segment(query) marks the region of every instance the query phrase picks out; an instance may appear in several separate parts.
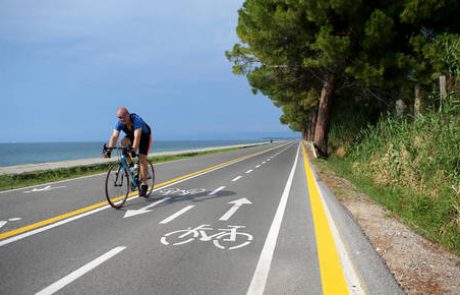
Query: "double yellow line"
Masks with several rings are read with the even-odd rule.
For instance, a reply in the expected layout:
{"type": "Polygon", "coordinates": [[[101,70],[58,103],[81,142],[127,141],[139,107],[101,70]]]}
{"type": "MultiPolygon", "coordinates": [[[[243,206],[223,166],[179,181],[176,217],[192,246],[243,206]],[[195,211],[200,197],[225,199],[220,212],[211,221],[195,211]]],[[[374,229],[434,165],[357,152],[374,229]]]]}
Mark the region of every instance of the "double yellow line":
{"type": "MultiPolygon", "coordinates": [[[[108,205],[108,201],[104,201],[98,203],[57,216],[35,223],[26,226],[2,233],[0,235],[0,241],[23,233],[34,230],[65,219],[85,213],[102,207],[108,205]]],[[[228,161],[207,168],[182,176],[178,177],[156,185],[152,189],[157,189],[182,180],[213,170],[259,155],[271,151],[277,147],[270,149],[244,156],[228,161]]],[[[131,198],[138,194],[137,192],[133,192],[128,195],[128,198],[131,198]]],[[[123,196],[117,197],[121,199],[123,196]]]]}

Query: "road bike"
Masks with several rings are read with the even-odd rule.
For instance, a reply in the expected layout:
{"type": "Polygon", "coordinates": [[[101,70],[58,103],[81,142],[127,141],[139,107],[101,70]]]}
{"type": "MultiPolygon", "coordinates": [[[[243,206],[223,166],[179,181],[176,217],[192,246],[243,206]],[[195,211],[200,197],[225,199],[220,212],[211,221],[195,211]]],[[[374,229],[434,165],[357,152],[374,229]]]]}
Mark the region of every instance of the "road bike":
{"type": "MultiPolygon", "coordinates": [[[[114,147],[113,150],[117,150],[117,155],[118,161],[111,165],[109,167],[106,178],[105,185],[106,199],[113,208],[120,209],[126,201],[129,195],[130,191],[134,191],[139,190],[141,182],[140,179],[140,169],[138,160],[132,159],[130,166],[128,163],[126,157],[127,153],[130,151],[128,147],[114,147]]],[[[151,195],[155,182],[155,171],[151,161],[147,159],[148,165],[147,180],[148,188],[144,197],[147,198],[151,195]]],[[[104,143],[103,152],[107,152],[108,150],[107,146],[104,143]]]]}

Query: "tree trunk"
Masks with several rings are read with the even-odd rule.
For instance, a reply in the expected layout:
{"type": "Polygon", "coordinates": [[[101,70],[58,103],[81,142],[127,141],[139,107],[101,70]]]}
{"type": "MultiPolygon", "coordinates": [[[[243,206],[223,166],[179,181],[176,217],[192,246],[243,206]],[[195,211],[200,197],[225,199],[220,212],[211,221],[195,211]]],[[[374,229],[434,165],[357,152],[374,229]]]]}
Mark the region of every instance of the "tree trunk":
{"type": "Polygon", "coordinates": [[[320,156],[327,157],[327,143],[330,119],[330,115],[333,101],[333,96],[335,88],[335,79],[334,75],[328,75],[323,85],[319,106],[315,131],[314,138],[314,144],[320,156]]]}
{"type": "Polygon", "coordinates": [[[313,141],[314,139],[315,130],[316,124],[317,113],[316,109],[315,109],[311,111],[309,117],[310,120],[308,128],[308,141],[313,141]]]}

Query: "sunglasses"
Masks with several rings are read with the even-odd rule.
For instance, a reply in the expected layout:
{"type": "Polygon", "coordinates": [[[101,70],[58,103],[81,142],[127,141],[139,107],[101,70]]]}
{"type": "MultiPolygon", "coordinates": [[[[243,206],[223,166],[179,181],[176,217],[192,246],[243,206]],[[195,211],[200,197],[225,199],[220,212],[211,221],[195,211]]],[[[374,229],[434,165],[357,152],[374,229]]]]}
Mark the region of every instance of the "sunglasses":
{"type": "Polygon", "coordinates": [[[118,116],[118,119],[123,120],[128,116],[126,115],[122,115],[124,116],[118,116]]]}

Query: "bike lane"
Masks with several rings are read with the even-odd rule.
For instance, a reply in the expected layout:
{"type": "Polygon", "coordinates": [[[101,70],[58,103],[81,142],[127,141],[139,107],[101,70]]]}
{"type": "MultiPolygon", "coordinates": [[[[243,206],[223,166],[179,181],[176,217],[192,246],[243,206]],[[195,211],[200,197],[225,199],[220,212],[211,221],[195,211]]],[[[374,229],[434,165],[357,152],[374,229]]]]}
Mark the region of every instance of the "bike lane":
{"type": "MultiPolygon", "coordinates": [[[[216,275],[221,279],[229,276],[228,272],[216,271],[212,268],[204,267],[203,260],[216,267],[216,262],[229,253],[217,248],[210,242],[201,242],[184,246],[193,249],[185,251],[179,247],[169,247],[160,243],[161,236],[170,231],[186,228],[190,224],[198,225],[212,222],[213,228],[221,228],[218,219],[234,206],[227,203],[240,195],[229,187],[216,192],[214,196],[209,196],[224,180],[230,183],[236,174],[243,174],[262,161],[265,154],[181,183],[180,189],[203,188],[207,190],[188,198],[178,196],[154,208],[151,213],[123,219],[128,209],[138,209],[147,203],[153,203],[155,200],[140,200],[129,202],[124,211],[106,210],[88,218],[73,222],[16,243],[0,247],[1,263],[0,268],[4,274],[0,288],[13,294],[30,293],[36,292],[68,274],[93,259],[116,247],[127,247],[113,259],[92,270],[90,275],[85,276],[63,289],[62,293],[93,293],[98,290],[120,293],[131,293],[135,285],[139,293],[152,294],[152,288],[160,286],[165,292],[158,293],[168,294],[172,290],[191,290],[195,289],[210,293],[214,285],[206,277],[216,275]],[[191,204],[195,206],[186,219],[178,218],[164,226],[159,223],[179,210],[191,204]],[[179,282],[170,278],[176,276],[189,280],[191,285],[179,282]],[[198,270],[208,269],[208,273],[199,275],[198,270]]],[[[268,192],[284,185],[271,180],[268,192]]],[[[251,268],[242,266],[235,267],[232,272],[251,268]]],[[[234,265],[231,260],[220,264],[225,270],[226,264],[234,265]]],[[[239,282],[231,281],[230,292],[239,282]]],[[[248,208],[241,208],[232,218],[237,216],[248,208]]],[[[249,248],[252,244],[233,251],[249,248]]],[[[275,178],[279,179],[279,173],[275,172],[275,178]]],[[[276,154],[276,150],[266,155],[276,154]]]]}
{"type": "MultiPolygon", "coordinates": [[[[105,205],[105,193],[104,188],[105,174],[81,178],[10,191],[0,192],[0,242],[11,236],[19,234],[15,230],[20,229],[24,231],[42,227],[94,209],[99,208],[105,205]]],[[[272,148],[280,147],[284,144],[274,146],[265,146],[252,148],[221,154],[211,155],[165,163],[155,164],[157,179],[155,183],[159,184],[229,161],[268,150],[272,148]]]]}

